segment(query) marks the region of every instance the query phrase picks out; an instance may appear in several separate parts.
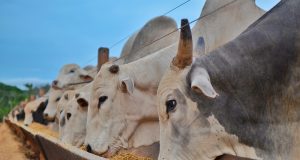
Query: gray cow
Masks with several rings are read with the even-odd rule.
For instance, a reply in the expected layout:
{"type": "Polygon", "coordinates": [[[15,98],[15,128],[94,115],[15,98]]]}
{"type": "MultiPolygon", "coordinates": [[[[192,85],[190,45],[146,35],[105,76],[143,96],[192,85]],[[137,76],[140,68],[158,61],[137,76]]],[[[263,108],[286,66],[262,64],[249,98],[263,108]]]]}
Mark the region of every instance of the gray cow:
{"type": "Polygon", "coordinates": [[[224,154],[228,154],[255,159],[300,159],[300,138],[299,134],[300,126],[300,43],[300,0],[286,0],[281,2],[252,25],[238,37],[232,41],[207,55],[197,58],[191,68],[192,58],[192,52],[190,48],[192,43],[191,36],[183,36],[183,46],[179,48],[178,53],[172,64],[173,68],[188,73],[187,77],[180,77],[181,84],[165,86],[166,77],[161,82],[158,94],[160,95],[159,108],[161,135],[161,142],[160,159],[213,159],[224,154]]]}

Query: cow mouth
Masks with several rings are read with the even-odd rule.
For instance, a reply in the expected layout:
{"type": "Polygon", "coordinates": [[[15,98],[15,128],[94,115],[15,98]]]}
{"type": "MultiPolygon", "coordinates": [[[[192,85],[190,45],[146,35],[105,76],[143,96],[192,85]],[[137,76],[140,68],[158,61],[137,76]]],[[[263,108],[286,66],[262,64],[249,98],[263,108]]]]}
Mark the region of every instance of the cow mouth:
{"type": "Polygon", "coordinates": [[[235,156],[237,155],[223,154],[215,158],[215,160],[237,160],[235,159],[240,160],[252,160],[250,158],[235,156]]]}
{"type": "Polygon", "coordinates": [[[110,149],[112,148],[108,146],[108,149],[104,152],[101,154],[99,155],[105,158],[110,158],[114,156],[119,152],[115,150],[110,149]]]}
{"type": "Polygon", "coordinates": [[[88,145],[86,147],[84,144],[85,149],[83,149],[90,153],[94,154],[98,156],[106,158],[110,158],[116,155],[117,153],[118,155],[118,151],[116,150],[111,149],[110,145],[109,147],[108,145],[108,149],[105,151],[101,153],[98,152],[94,150],[88,145]]]}
{"type": "Polygon", "coordinates": [[[110,149],[109,148],[104,152],[100,153],[94,150],[89,146],[91,145],[84,145],[82,146],[83,150],[84,150],[88,152],[101,157],[108,158],[112,157],[114,154],[113,154],[109,151],[110,149]]]}

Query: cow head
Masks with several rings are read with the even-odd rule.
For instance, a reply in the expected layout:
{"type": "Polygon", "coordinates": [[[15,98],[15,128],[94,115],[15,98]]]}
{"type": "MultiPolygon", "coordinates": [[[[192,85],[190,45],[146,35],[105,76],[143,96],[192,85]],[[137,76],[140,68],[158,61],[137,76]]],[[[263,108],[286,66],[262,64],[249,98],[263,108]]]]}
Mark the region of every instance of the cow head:
{"type": "Polygon", "coordinates": [[[34,121],[39,123],[46,124],[46,122],[44,118],[43,117],[43,112],[47,103],[48,99],[47,97],[41,97],[37,99],[26,104],[25,108],[24,109],[25,114],[24,125],[28,126],[29,125],[34,121]]]}
{"type": "MultiPolygon", "coordinates": [[[[189,26],[187,20],[182,20],[182,25],[178,51],[169,68],[160,82],[158,90],[159,104],[158,110],[159,114],[160,132],[160,152],[159,159],[163,160],[184,159],[214,159],[224,154],[238,155],[244,157],[257,158],[253,149],[249,148],[239,143],[237,137],[226,133],[224,127],[215,119],[213,115],[209,117],[204,116],[198,108],[196,103],[188,97],[187,88],[190,88],[195,93],[213,101],[217,98],[219,98],[218,94],[210,81],[210,77],[208,73],[204,68],[200,68],[191,73],[191,82],[189,85],[186,78],[191,68],[193,52],[192,48],[192,38],[189,26]]],[[[202,50],[206,47],[201,46],[196,48],[202,50]]],[[[201,45],[204,45],[201,39],[201,45]]]]}
{"type": "Polygon", "coordinates": [[[12,114],[13,120],[16,121],[24,120],[25,118],[25,116],[24,107],[22,107],[22,103],[23,103],[25,102],[21,102],[21,104],[14,109],[13,108],[12,114]]]}
{"type": "Polygon", "coordinates": [[[29,102],[25,107],[24,110],[25,114],[24,125],[26,126],[30,125],[33,121],[33,119],[32,112],[33,112],[31,107],[29,102]]]}
{"type": "Polygon", "coordinates": [[[118,66],[111,63],[107,63],[102,66],[96,77],[92,88],[91,105],[88,111],[87,128],[87,133],[85,143],[91,152],[108,157],[112,156],[122,148],[134,148],[145,145],[150,145],[153,143],[158,141],[159,130],[156,104],[156,89],[149,90],[150,86],[144,88],[139,86],[138,82],[134,81],[135,76],[131,72],[132,70],[130,64],[118,66]]]}
{"type": "Polygon", "coordinates": [[[56,90],[52,88],[51,88],[49,92],[49,98],[48,103],[45,110],[44,111],[43,115],[45,119],[49,121],[53,121],[55,120],[55,116],[57,111],[57,105],[60,100],[62,96],[63,92],[62,90],[56,90]]]}
{"type": "Polygon", "coordinates": [[[85,137],[86,133],[86,128],[87,112],[89,104],[90,93],[90,89],[88,88],[87,90],[83,91],[75,91],[72,97],[69,97],[70,99],[66,105],[62,110],[59,121],[60,133],[60,138],[63,142],[68,143],[75,146],[80,147],[84,142],[85,137]]]}
{"type": "Polygon", "coordinates": [[[68,89],[75,89],[80,87],[85,84],[77,85],[72,85],[74,84],[84,82],[88,82],[92,81],[96,73],[96,69],[95,68],[87,67],[86,69],[82,69],[77,65],[73,64],[69,64],[67,65],[66,65],[61,69],[58,77],[57,80],[53,81],[53,83],[51,89],[49,93],[49,104],[48,104],[44,113],[45,119],[52,121],[54,120],[57,108],[57,104],[61,97],[63,93],[63,89],[67,88],[68,89]]]}
{"type": "Polygon", "coordinates": [[[60,137],[62,135],[64,131],[64,127],[62,126],[65,126],[65,119],[62,119],[61,116],[63,116],[64,109],[66,108],[68,102],[74,97],[75,91],[76,90],[68,90],[64,92],[57,105],[57,109],[56,118],[59,122],[58,121],[59,125],[58,124],[59,133],[60,137]]]}
{"type": "Polygon", "coordinates": [[[88,70],[81,69],[78,65],[74,64],[68,64],[62,67],[58,76],[57,79],[52,82],[52,88],[57,89],[62,89],[68,87],[72,87],[70,86],[73,82],[74,83],[86,82],[94,80],[92,74],[95,74],[87,71],[88,70]]]}

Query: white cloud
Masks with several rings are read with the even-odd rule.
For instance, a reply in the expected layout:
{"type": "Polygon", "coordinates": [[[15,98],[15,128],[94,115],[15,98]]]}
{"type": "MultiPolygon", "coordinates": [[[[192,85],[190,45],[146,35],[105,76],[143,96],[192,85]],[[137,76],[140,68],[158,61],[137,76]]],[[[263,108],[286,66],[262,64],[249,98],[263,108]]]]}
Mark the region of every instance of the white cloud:
{"type": "Polygon", "coordinates": [[[0,79],[0,82],[2,82],[9,85],[16,86],[21,89],[25,89],[27,88],[23,85],[27,83],[31,83],[35,86],[44,85],[44,84],[48,84],[52,81],[51,80],[43,79],[32,77],[28,77],[26,78],[18,78],[4,79],[0,79]]]}

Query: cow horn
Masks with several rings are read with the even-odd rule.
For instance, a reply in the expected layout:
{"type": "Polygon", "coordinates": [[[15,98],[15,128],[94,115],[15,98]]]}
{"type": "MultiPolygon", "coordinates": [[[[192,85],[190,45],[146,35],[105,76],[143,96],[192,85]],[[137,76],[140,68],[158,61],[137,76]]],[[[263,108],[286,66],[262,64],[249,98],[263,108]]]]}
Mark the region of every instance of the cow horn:
{"type": "Polygon", "coordinates": [[[177,67],[181,69],[185,68],[187,66],[192,64],[192,57],[193,47],[192,36],[190,27],[189,23],[187,19],[182,19],[181,22],[181,28],[180,37],[177,54],[175,58],[173,59],[172,64],[177,67]]]}

